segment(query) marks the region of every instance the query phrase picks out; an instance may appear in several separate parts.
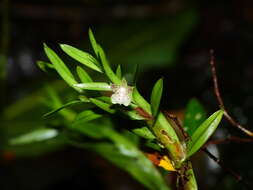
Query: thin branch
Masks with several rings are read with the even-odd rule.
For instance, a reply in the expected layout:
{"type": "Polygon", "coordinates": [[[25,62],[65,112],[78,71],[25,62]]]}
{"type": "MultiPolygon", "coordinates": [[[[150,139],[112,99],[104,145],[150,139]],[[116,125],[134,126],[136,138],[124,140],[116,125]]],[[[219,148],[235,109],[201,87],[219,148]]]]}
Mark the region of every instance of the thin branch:
{"type": "Polygon", "coordinates": [[[231,142],[240,143],[253,143],[253,139],[251,138],[242,138],[234,136],[230,136],[228,137],[222,139],[212,140],[210,140],[210,141],[206,143],[205,147],[206,147],[211,144],[216,144],[214,145],[221,144],[226,144],[231,142]]]}
{"type": "Polygon", "coordinates": [[[242,184],[250,190],[252,190],[252,184],[249,183],[245,181],[243,177],[239,174],[231,169],[225,166],[225,164],[219,159],[210,152],[209,152],[207,148],[202,148],[201,150],[205,153],[206,153],[209,158],[210,158],[215,162],[224,170],[232,176],[240,183],[242,184]]]}
{"type": "Polygon", "coordinates": [[[212,50],[210,50],[211,57],[210,62],[212,74],[213,81],[214,87],[214,92],[217,100],[219,104],[220,108],[224,110],[224,115],[227,120],[235,127],[240,130],[245,134],[251,137],[253,137],[253,132],[247,129],[232,118],[229,114],[224,105],[223,98],[222,100],[221,94],[219,89],[218,80],[216,72],[215,63],[214,51],[212,50]]]}

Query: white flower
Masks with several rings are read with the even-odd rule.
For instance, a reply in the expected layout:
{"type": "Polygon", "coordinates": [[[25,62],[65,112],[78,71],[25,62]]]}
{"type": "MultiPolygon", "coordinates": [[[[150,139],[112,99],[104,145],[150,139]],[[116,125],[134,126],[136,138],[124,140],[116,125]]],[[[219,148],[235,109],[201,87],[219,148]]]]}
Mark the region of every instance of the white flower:
{"type": "Polygon", "coordinates": [[[126,106],[130,105],[132,99],[132,95],[133,87],[127,85],[127,83],[125,79],[122,79],[122,81],[121,85],[112,84],[111,87],[113,93],[111,97],[111,102],[114,104],[118,104],[126,106]]]}

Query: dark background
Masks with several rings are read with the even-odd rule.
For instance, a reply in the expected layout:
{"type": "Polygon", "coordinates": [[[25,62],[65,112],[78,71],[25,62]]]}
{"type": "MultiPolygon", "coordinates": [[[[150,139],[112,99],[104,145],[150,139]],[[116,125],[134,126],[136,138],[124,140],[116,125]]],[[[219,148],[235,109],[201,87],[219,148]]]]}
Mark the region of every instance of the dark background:
{"type": "MultiPolygon", "coordinates": [[[[92,28],[97,40],[102,44],[113,64],[121,64],[127,73],[131,73],[136,64],[140,64],[140,73],[138,79],[138,85],[145,97],[149,96],[153,84],[159,77],[164,76],[165,91],[162,102],[162,108],[182,115],[184,108],[190,98],[197,97],[209,113],[219,109],[213,93],[209,61],[209,50],[214,49],[217,62],[217,68],[220,85],[225,104],[235,118],[242,124],[252,128],[253,92],[253,2],[249,0],[170,0],[166,1],[158,0],[116,0],[36,0],[4,0],[0,3],[2,24],[0,33],[1,45],[0,53],[1,57],[1,140],[4,146],[6,139],[21,133],[37,125],[40,118],[49,109],[38,106],[36,102],[41,95],[40,90],[44,83],[54,81],[59,78],[55,75],[48,75],[39,70],[35,63],[39,60],[46,60],[42,45],[44,41],[59,52],[58,43],[66,43],[90,51],[90,46],[88,42],[88,27],[92,28]]],[[[35,148],[19,148],[13,149],[3,146],[2,152],[0,176],[0,189],[7,190],[47,190],[59,188],[63,189],[142,189],[142,187],[129,176],[93,153],[62,145],[51,143],[44,146],[40,145],[35,148]]],[[[250,182],[253,177],[252,158],[252,143],[228,143],[209,148],[230,168],[241,174],[245,180],[250,182]]],[[[201,189],[234,189],[243,188],[236,180],[201,154],[195,157],[195,164],[197,179],[201,189]]],[[[229,135],[246,137],[224,121],[215,136],[223,138],[229,135]]]]}

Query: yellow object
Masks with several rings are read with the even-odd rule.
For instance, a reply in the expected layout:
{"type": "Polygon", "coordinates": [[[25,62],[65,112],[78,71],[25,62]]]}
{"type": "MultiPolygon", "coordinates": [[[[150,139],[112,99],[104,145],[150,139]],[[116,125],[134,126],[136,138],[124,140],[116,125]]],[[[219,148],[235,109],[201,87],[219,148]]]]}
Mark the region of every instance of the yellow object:
{"type": "Polygon", "coordinates": [[[176,171],[172,164],[170,160],[167,156],[163,156],[162,159],[161,159],[159,164],[157,165],[159,166],[165,169],[165,170],[172,171],[176,171]]]}
{"type": "Polygon", "coordinates": [[[146,153],[146,155],[151,162],[152,160],[152,163],[163,168],[168,171],[176,171],[176,170],[173,165],[170,159],[165,155],[161,156],[158,152],[153,152],[155,153],[146,153]]]}

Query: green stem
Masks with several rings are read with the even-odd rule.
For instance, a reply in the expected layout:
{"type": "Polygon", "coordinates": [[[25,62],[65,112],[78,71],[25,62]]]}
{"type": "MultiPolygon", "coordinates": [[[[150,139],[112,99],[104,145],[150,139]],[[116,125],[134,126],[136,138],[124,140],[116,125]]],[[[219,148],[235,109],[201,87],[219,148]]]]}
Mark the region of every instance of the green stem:
{"type": "Polygon", "coordinates": [[[185,162],[183,166],[181,172],[182,170],[181,177],[182,175],[181,181],[182,179],[181,183],[183,186],[182,190],[198,190],[197,184],[194,173],[191,162],[190,161],[186,161],[188,162],[185,162]]]}
{"type": "Polygon", "coordinates": [[[175,167],[178,168],[180,168],[182,164],[186,157],[186,152],[185,148],[182,143],[179,139],[174,129],[162,113],[160,112],[157,119],[156,123],[153,126],[149,124],[150,127],[153,132],[158,140],[168,151],[169,155],[173,162],[175,167]]]}
{"type": "MultiPolygon", "coordinates": [[[[180,141],[174,129],[167,119],[166,118],[163,113],[160,112],[155,122],[155,124],[153,120],[147,120],[147,123],[150,129],[156,137],[159,142],[168,150],[169,155],[173,162],[176,168],[180,168],[182,164],[186,157],[186,152],[184,144],[183,143],[185,142],[180,142],[180,141]]],[[[133,99],[136,104],[146,112],[151,115],[151,110],[150,105],[140,94],[136,88],[134,88],[133,95],[133,99]]]]}

